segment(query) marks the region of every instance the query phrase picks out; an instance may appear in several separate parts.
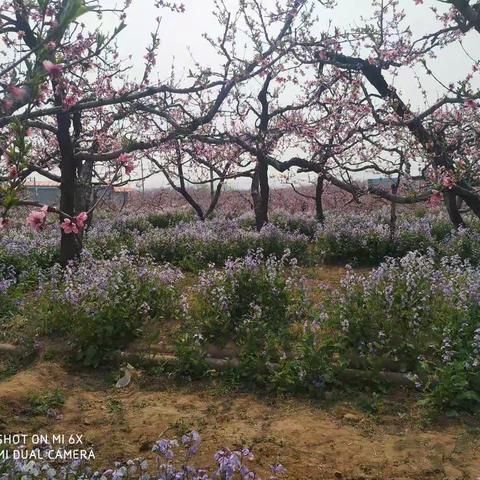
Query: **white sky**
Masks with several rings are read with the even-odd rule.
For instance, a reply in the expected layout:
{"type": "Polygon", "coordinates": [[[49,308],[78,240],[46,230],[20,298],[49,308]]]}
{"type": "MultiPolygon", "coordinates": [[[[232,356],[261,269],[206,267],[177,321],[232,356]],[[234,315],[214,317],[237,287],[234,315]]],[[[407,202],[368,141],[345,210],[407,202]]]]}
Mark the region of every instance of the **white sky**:
{"type": "MultiPolygon", "coordinates": [[[[127,19],[127,29],[123,32],[120,42],[121,51],[126,55],[131,54],[135,62],[143,63],[143,56],[150,37],[150,33],[155,26],[155,18],[161,15],[161,45],[159,51],[159,70],[167,76],[173,61],[177,72],[188,70],[192,63],[191,52],[196,60],[205,65],[211,65],[217,58],[206,40],[201,37],[204,31],[215,37],[220,32],[216,20],[212,14],[214,6],[213,0],[183,0],[187,11],[182,14],[172,13],[165,9],[159,10],[153,6],[153,0],[133,0],[127,19]]],[[[360,18],[370,16],[373,11],[369,0],[338,0],[338,6],[332,10],[318,6],[317,12],[320,19],[327,26],[330,20],[334,26],[346,27],[361,23],[360,18]]],[[[424,5],[415,5],[414,0],[398,0],[400,7],[405,8],[414,36],[434,31],[439,25],[429,8],[436,7],[442,12],[448,8],[438,0],[425,0],[424,5]]],[[[442,54],[441,61],[435,62],[435,71],[442,80],[451,81],[461,77],[471,65],[459,46],[442,54]]],[[[475,56],[480,56],[480,45],[477,32],[471,32],[464,43],[468,51],[475,56]]],[[[401,83],[405,93],[415,93],[416,85],[401,83]]],[[[225,0],[225,4],[235,10],[239,0],[225,0]]],[[[262,0],[262,5],[273,8],[276,0],[262,0]]],[[[104,22],[107,29],[109,21],[104,22]]]]}
{"type": "MultiPolygon", "coordinates": [[[[127,16],[127,27],[122,33],[119,41],[120,51],[123,57],[132,56],[135,68],[139,73],[143,71],[145,48],[150,40],[150,33],[156,26],[155,18],[161,15],[162,21],[160,29],[161,44],[159,50],[157,69],[160,78],[166,78],[169,74],[173,62],[179,79],[193,65],[192,56],[201,64],[207,66],[216,64],[217,58],[211,47],[201,35],[205,32],[215,38],[220,32],[217,22],[212,13],[214,6],[214,0],[182,0],[186,8],[186,13],[180,14],[154,8],[154,0],[133,0],[127,16]]],[[[338,0],[338,5],[334,10],[325,9],[319,5],[317,13],[321,21],[327,26],[329,22],[342,28],[361,23],[360,17],[369,17],[373,11],[370,0],[338,0]]],[[[414,0],[399,0],[399,6],[406,10],[414,36],[434,31],[440,26],[430,8],[435,7],[444,12],[448,8],[438,0],[425,0],[423,5],[415,5],[414,0]]],[[[437,61],[430,65],[438,78],[447,84],[463,78],[471,67],[471,63],[459,45],[446,49],[437,61]]],[[[421,109],[420,98],[417,89],[417,84],[410,72],[401,70],[397,85],[405,99],[408,98],[421,109]]],[[[472,31],[464,41],[464,47],[475,58],[480,58],[480,45],[478,33],[472,31]]],[[[425,79],[429,83],[433,101],[443,91],[432,79],[425,79]]],[[[110,31],[113,26],[112,19],[106,16],[103,20],[103,28],[110,31]]],[[[225,0],[225,4],[235,10],[239,0],[225,0]]],[[[262,4],[267,8],[275,6],[275,0],[262,0],[262,4]]],[[[160,179],[152,179],[147,182],[149,186],[164,184],[160,179]]],[[[102,4],[109,5],[115,4],[116,0],[102,0],[102,4]]],[[[98,25],[98,20],[94,18],[90,19],[98,25]]]]}

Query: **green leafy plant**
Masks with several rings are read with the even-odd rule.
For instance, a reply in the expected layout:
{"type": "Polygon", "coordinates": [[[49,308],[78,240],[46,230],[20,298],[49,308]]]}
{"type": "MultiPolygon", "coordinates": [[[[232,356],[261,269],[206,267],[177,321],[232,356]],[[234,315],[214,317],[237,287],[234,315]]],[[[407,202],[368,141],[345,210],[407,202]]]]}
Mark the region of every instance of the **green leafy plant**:
{"type": "Polygon", "coordinates": [[[29,410],[32,415],[44,415],[48,413],[51,409],[55,409],[63,407],[65,400],[65,396],[62,390],[58,388],[51,390],[50,389],[44,390],[38,393],[31,393],[28,397],[29,410]]]}
{"type": "Polygon", "coordinates": [[[41,284],[34,299],[25,306],[25,311],[39,326],[41,332],[49,334],[67,333],[71,336],[71,340],[76,352],[76,358],[86,365],[95,366],[137,338],[146,320],[164,321],[173,319],[180,315],[180,296],[175,284],[182,277],[179,272],[169,267],[156,266],[145,260],[139,260],[126,254],[109,260],[96,260],[86,257],[80,265],[72,265],[65,270],[57,266],[49,273],[48,278],[41,284]]]}
{"type": "Polygon", "coordinates": [[[441,409],[454,408],[470,409],[478,407],[480,398],[476,392],[480,379],[480,271],[456,257],[451,258],[445,257],[438,264],[432,255],[421,255],[413,251],[400,260],[389,259],[365,278],[350,272],[343,282],[342,288],[326,301],[327,316],[323,328],[335,347],[332,353],[332,361],[342,362],[346,365],[378,372],[384,369],[406,373],[416,384],[418,389],[424,392],[428,404],[441,409]]]}

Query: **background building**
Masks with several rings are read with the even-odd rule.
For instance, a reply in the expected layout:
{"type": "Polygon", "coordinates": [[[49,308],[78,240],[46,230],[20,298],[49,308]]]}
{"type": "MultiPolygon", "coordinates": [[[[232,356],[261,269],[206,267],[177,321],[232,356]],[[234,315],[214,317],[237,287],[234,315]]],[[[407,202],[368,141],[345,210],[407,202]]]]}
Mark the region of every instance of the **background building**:
{"type": "MultiPolygon", "coordinates": [[[[32,182],[26,183],[27,199],[43,204],[54,206],[59,206],[60,194],[60,186],[57,182],[49,181],[38,181],[34,179],[32,182]]],[[[95,188],[93,201],[103,196],[102,203],[114,206],[121,207],[127,204],[132,193],[133,189],[129,187],[108,187],[100,186],[95,188]],[[106,188],[108,192],[104,193],[106,188]]]]}

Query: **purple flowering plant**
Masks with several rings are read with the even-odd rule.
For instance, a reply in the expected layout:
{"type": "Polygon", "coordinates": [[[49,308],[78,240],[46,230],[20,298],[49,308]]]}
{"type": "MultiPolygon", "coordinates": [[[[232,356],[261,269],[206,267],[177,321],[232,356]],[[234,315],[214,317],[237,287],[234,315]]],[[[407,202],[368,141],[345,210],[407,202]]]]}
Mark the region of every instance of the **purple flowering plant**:
{"type": "Polygon", "coordinates": [[[266,255],[274,254],[278,257],[282,256],[285,249],[290,249],[292,255],[306,260],[309,242],[307,237],[299,233],[286,232],[270,224],[266,226],[259,232],[242,228],[236,220],[214,219],[203,222],[195,222],[181,223],[175,226],[163,229],[152,229],[137,237],[135,243],[137,251],[140,255],[148,255],[159,261],[165,261],[177,265],[183,269],[193,271],[197,271],[211,264],[222,266],[228,258],[237,258],[244,257],[249,250],[261,248],[266,255]]]}
{"type": "MultiPolygon", "coordinates": [[[[36,479],[49,480],[262,480],[251,467],[254,460],[252,452],[247,448],[232,450],[225,448],[219,450],[213,455],[214,465],[206,468],[195,466],[193,461],[199,450],[201,443],[200,435],[193,431],[184,435],[179,439],[159,439],[153,446],[154,461],[149,461],[142,458],[131,459],[121,462],[116,462],[113,466],[102,469],[95,469],[85,461],[76,460],[69,463],[57,463],[52,460],[48,460],[52,447],[48,445],[43,445],[38,449],[42,454],[38,456],[45,460],[30,460],[16,459],[12,456],[0,458],[0,480],[32,480],[36,479]]],[[[271,465],[271,474],[264,478],[268,480],[276,480],[286,475],[286,469],[280,464],[271,465]]]]}
{"type": "MultiPolygon", "coordinates": [[[[278,365],[283,366],[288,360],[287,356],[295,351],[304,338],[304,324],[310,322],[314,315],[311,303],[306,298],[302,279],[298,271],[296,262],[286,250],[280,259],[272,255],[266,257],[262,250],[251,251],[243,258],[227,260],[222,270],[212,266],[200,274],[198,283],[195,287],[188,311],[189,322],[180,330],[176,353],[181,357],[197,352],[196,361],[201,351],[205,351],[209,345],[230,349],[238,357],[240,364],[234,371],[244,379],[249,379],[257,383],[275,383],[275,377],[279,378],[278,365]]],[[[295,383],[300,380],[297,373],[295,383]]]]}
{"type": "Polygon", "coordinates": [[[34,298],[26,300],[23,310],[25,315],[37,325],[41,333],[56,334],[63,332],[71,337],[77,353],[77,358],[87,365],[96,366],[116,351],[125,347],[139,335],[145,322],[150,319],[160,322],[177,318],[181,310],[180,293],[176,285],[182,277],[181,272],[167,265],[157,265],[144,258],[137,258],[123,251],[119,256],[106,260],[97,260],[86,253],[79,264],[72,264],[65,268],[56,265],[46,272],[35,293],[34,298]]]}
{"type": "Polygon", "coordinates": [[[480,270],[458,257],[444,257],[438,263],[431,250],[426,256],[414,251],[399,259],[388,259],[366,276],[349,272],[343,280],[341,290],[330,296],[325,305],[324,330],[330,332],[336,346],[335,355],[347,365],[377,370],[388,369],[406,373],[416,380],[417,387],[428,394],[428,400],[443,408],[452,407],[469,408],[480,403],[480,397],[476,392],[480,383],[480,270]]]}

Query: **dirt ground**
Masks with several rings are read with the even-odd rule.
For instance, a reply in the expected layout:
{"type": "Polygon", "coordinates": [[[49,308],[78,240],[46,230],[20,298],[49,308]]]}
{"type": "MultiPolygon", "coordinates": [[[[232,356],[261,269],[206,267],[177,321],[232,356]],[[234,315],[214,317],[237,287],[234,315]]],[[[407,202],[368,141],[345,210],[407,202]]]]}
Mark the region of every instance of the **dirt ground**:
{"type": "Polygon", "coordinates": [[[270,464],[280,461],[287,469],[289,479],[477,479],[480,475],[480,431],[466,422],[456,421],[452,424],[422,426],[405,415],[400,402],[397,411],[389,407],[374,415],[345,402],[338,402],[333,405],[320,401],[307,401],[297,398],[262,398],[249,394],[233,394],[210,385],[171,386],[159,380],[135,378],[127,388],[120,390],[114,388],[114,374],[105,381],[105,374],[71,374],[56,363],[40,361],[0,382],[0,433],[81,433],[96,452],[97,464],[105,466],[114,460],[148,456],[150,447],[160,436],[172,438],[190,429],[199,430],[203,441],[197,464],[203,466],[211,465],[210,459],[215,450],[222,446],[237,447],[244,445],[252,448],[256,456],[257,471],[265,478],[270,464]],[[32,395],[59,388],[65,397],[65,404],[55,410],[56,415],[33,415],[29,408],[32,395]]]}

